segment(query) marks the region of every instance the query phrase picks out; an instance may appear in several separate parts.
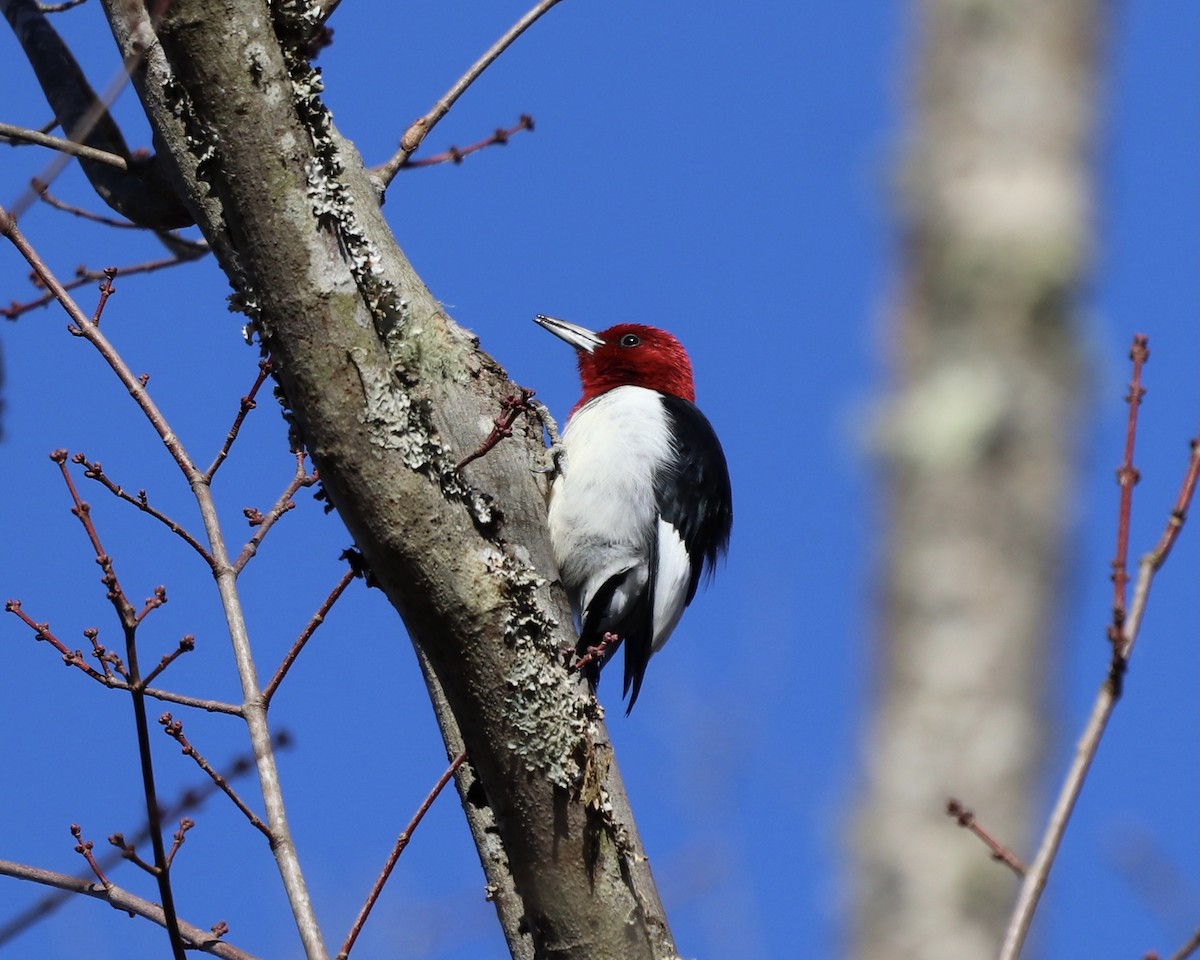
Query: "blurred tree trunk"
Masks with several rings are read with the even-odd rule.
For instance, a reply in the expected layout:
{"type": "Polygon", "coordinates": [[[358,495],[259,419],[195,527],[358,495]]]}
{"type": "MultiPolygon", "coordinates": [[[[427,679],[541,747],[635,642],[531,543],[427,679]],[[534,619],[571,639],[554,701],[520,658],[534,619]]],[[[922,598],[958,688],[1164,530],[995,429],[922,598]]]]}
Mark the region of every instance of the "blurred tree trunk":
{"type": "Polygon", "coordinates": [[[1017,886],[1014,876],[944,814],[947,798],[957,797],[1019,854],[1028,850],[1048,720],[1043,683],[1056,658],[1054,643],[1079,391],[1081,350],[1075,304],[1088,248],[1091,191],[1089,150],[1094,121],[1099,7],[1091,0],[926,0],[916,5],[914,90],[900,186],[901,276],[893,308],[894,386],[880,432],[887,528],[879,585],[878,699],[869,725],[866,776],[856,824],[857,882],[852,954],[858,960],[970,960],[995,956],[1017,886]]]}

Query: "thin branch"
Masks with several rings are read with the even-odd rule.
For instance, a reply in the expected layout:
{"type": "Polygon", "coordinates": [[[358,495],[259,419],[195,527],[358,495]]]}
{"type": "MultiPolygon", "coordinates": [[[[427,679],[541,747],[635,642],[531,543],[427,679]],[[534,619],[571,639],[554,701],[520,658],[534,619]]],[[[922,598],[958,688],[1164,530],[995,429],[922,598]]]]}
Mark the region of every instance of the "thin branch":
{"type": "Polygon", "coordinates": [[[273,677],[263,691],[263,699],[268,705],[286,675],[308,641],[322,623],[332,607],[352,581],[358,575],[354,569],[348,569],[302,631],[284,658],[273,677]]]}
{"type": "Polygon", "coordinates": [[[527,29],[560,0],[541,0],[521,18],[467,70],[465,74],[439,99],[427,113],[412,124],[402,137],[398,151],[378,171],[385,188],[392,180],[398,171],[408,160],[432,129],[446,114],[458,99],[481,74],[527,29]]]}
{"type": "Polygon", "coordinates": [[[512,427],[520,413],[533,411],[528,401],[534,396],[534,391],[524,387],[519,387],[520,394],[500,397],[501,415],[493,419],[493,428],[475,451],[462,458],[456,465],[455,472],[460,472],[468,464],[486,455],[503,439],[512,436],[512,427]]]}
{"type": "Polygon", "coordinates": [[[1171,955],[1170,960],[1186,960],[1200,950],[1200,927],[1192,935],[1190,939],[1171,955]]]}
{"type": "Polygon", "coordinates": [[[1148,602],[1152,580],[1167,558],[1180,532],[1200,475],[1200,438],[1191,441],[1191,454],[1182,485],[1163,534],[1154,548],[1141,559],[1134,595],[1124,625],[1124,641],[1115,648],[1109,672],[1100,688],[1049,818],[1034,860],[1029,867],[1006,931],[999,960],[1015,960],[1020,954],[1068,823],[1108,722],[1122,691],[1122,677],[1133,649],[1148,602]]]}
{"type": "Polygon", "coordinates": [[[973,811],[966,808],[956,799],[951,798],[946,803],[946,814],[955,819],[959,826],[969,831],[986,845],[991,852],[992,859],[1003,863],[1019,876],[1026,874],[1026,867],[1009,848],[1001,843],[979,824],[973,811]]]}
{"type": "MultiPolygon", "coordinates": [[[[236,579],[238,575],[229,559],[216,506],[209,486],[145,388],[146,380],[135,375],[100,329],[81,310],[20,231],[14,218],[0,205],[0,233],[14,245],[66,311],[72,322],[68,330],[89,341],[116,375],[145,416],[184,475],[196,499],[209,543],[213,572],[229,634],[243,696],[241,715],[247,726],[272,839],[271,847],[306,954],[312,960],[324,960],[326,950],[302,873],[293,837],[290,833],[265,705],[262,699],[236,579]]],[[[168,923],[173,912],[167,909],[168,923]]],[[[131,669],[131,682],[137,679],[131,669]]]]}
{"type": "Polygon", "coordinates": [[[176,659],[182,655],[193,651],[195,647],[195,637],[189,634],[182,638],[176,650],[162,657],[159,663],[142,679],[141,686],[143,690],[149,682],[159,675],[176,659]]]}
{"type": "Polygon", "coordinates": [[[522,131],[532,131],[534,127],[533,118],[527,114],[523,114],[519,119],[517,124],[509,128],[498,128],[489,136],[465,147],[459,148],[453,145],[441,153],[415,160],[411,157],[402,164],[400,169],[407,170],[449,163],[460,164],[465,157],[495,145],[506,145],[512,136],[522,131]]]}
{"type": "Polygon", "coordinates": [[[271,372],[271,361],[269,357],[259,361],[259,373],[248,394],[241,398],[238,412],[221,448],[212,463],[203,475],[204,480],[210,483],[218,469],[227,457],[232,446],[236,440],[247,414],[256,407],[256,395],[271,372]]]}
{"type": "MultiPolygon", "coordinates": [[[[137,915],[165,927],[166,921],[162,908],[114,885],[102,886],[89,880],[0,859],[0,875],[37,883],[74,893],[86,895],[107,903],[112,907],[133,916],[137,915]]],[[[229,960],[257,960],[254,956],[220,940],[213,934],[181,921],[177,921],[179,930],[189,947],[229,960]]]]}
{"type": "Polygon", "coordinates": [[[31,187],[36,193],[40,200],[56,210],[93,222],[120,229],[145,230],[146,228],[123,219],[119,220],[114,218],[105,216],[65,202],[50,194],[48,185],[42,183],[35,178],[31,183],[31,187]]]}
{"type": "MultiPolygon", "coordinates": [[[[24,931],[52,913],[71,897],[71,891],[59,888],[51,891],[0,925],[0,949],[24,931]]],[[[197,785],[186,789],[163,807],[162,816],[165,821],[199,809],[219,789],[210,780],[206,779],[197,785]]],[[[119,840],[119,850],[111,850],[96,858],[102,868],[109,870],[119,868],[125,857],[124,846],[132,847],[145,842],[148,836],[148,827],[143,823],[128,842],[123,834],[115,834],[109,838],[110,843],[119,840]]],[[[241,778],[254,769],[253,756],[245,753],[234,758],[225,768],[223,776],[230,780],[241,778]]],[[[281,730],[274,736],[274,746],[278,749],[288,749],[292,744],[291,735],[281,730]]],[[[86,873],[74,875],[81,882],[90,882],[91,870],[86,873]]]]}
{"type": "Polygon", "coordinates": [[[212,780],[217,787],[225,793],[255,828],[259,830],[269,841],[274,841],[270,829],[248,806],[225,779],[194,747],[184,735],[182,721],[174,719],[169,712],[161,715],[158,721],[164,728],[165,733],[180,744],[182,753],[192,758],[197,764],[212,780]]]}
{"type": "Polygon", "coordinates": [[[375,882],[342,947],[335,960],[346,960],[371,911],[399,858],[410,841],[412,835],[440,793],[466,759],[467,755],[465,749],[450,764],[419,808],[405,829],[399,836],[389,857],[375,882]]]}
{"type": "Polygon", "coordinates": [[[1114,594],[1112,614],[1112,625],[1109,630],[1109,638],[1114,650],[1114,660],[1119,659],[1125,643],[1126,595],[1128,580],[1127,561],[1133,490],[1140,478],[1133,461],[1139,408],[1146,391],[1141,382],[1143,368],[1149,358],[1148,341],[1144,335],[1136,335],[1129,355],[1132,361],[1132,374],[1126,401],[1129,408],[1123,459],[1117,471],[1117,481],[1120,488],[1116,553],[1112,563],[1114,594]]]}
{"type": "Polygon", "coordinates": [[[72,651],[54,635],[47,622],[37,623],[22,610],[21,600],[11,599],[5,603],[5,611],[12,613],[35,632],[35,640],[48,642],[60,653],[65,664],[76,667],[95,680],[105,685],[112,685],[115,678],[98,672],[88,664],[79,650],[72,651]]]}
{"type": "Polygon", "coordinates": [[[255,532],[245,545],[232,565],[235,577],[256,554],[264,538],[275,523],[287,512],[296,506],[292,498],[302,487],[310,487],[318,481],[317,473],[308,474],[305,465],[305,453],[295,453],[297,463],[295,475],[273,506],[265,515],[253,508],[247,508],[244,513],[251,524],[257,528],[255,532]]]}
{"type": "Polygon", "coordinates": [[[173,836],[173,844],[167,856],[167,863],[169,867],[172,864],[175,856],[185,841],[186,833],[195,826],[195,821],[190,818],[185,817],[180,819],[180,827],[173,836]]]}
{"type": "Polygon", "coordinates": [[[122,487],[111,480],[104,472],[100,461],[88,462],[83,453],[78,453],[71,457],[73,461],[85,466],[84,476],[99,483],[115,496],[156,519],[196,551],[211,568],[212,557],[202,544],[181,525],[150,504],[145,489],[139,489],[136,496],[130,494],[122,487]]]}
{"type": "MultiPolygon", "coordinates": [[[[106,268],[99,270],[88,269],[82,266],[77,268],[75,279],[58,285],[62,292],[70,291],[105,278],[106,270],[114,270],[124,277],[156,271],[190,262],[202,254],[196,253],[140,263],[117,268],[106,268]]],[[[62,299],[59,294],[53,290],[34,299],[23,302],[13,301],[6,307],[0,307],[0,315],[10,320],[15,320],[25,313],[62,299]]]]}
{"type": "Polygon", "coordinates": [[[103,887],[108,890],[112,885],[103,871],[93,856],[93,842],[89,840],[85,841],[82,836],[82,827],[78,824],[71,824],[70,829],[71,835],[76,841],[75,852],[83,856],[92,872],[103,887]]]}
{"type": "Polygon", "coordinates": [[[39,131],[0,122],[0,137],[6,140],[33,144],[57,150],[65,154],[76,156],[113,166],[123,171],[128,171],[129,165],[126,159],[116,154],[62,138],[46,134],[39,131]]]}
{"type": "MultiPolygon", "coordinates": [[[[48,623],[38,623],[23,612],[20,601],[14,599],[6,602],[5,610],[14,614],[35,632],[35,639],[48,642],[61,654],[65,664],[76,667],[98,682],[111,689],[132,692],[133,688],[127,680],[127,673],[119,658],[98,644],[93,627],[83,632],[93,641],[93,651],[103,664],[116,664],[122,679],[113,674],[107,666],[104,673],[98,672],[87,663],[81,651],[72,651],[51,632],[48,623]]],[[[220,713],[242,717],[243,711],[241,706],[214,700],[194,697],[160,689],[146,688],[141,692],[146,696],[165,702],[169,702],[204,710],[211,713],[220,713]]]]}

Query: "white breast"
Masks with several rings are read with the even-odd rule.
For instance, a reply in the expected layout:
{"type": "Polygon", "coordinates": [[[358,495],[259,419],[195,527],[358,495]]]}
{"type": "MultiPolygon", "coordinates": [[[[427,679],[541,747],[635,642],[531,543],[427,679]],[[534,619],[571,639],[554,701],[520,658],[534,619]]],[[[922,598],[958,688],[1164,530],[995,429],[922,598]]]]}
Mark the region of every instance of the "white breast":
{"type": "Polygon", "coordinates": [[[658,514],[653,485],[655,472],[671,451],[666,416],[658,393],[637,386],[622,386],[610,391],[579,409],[570,419],[562,437],[567,453],[565,474],[556,479],[548,512],[553,548],[577,617],[586,609],[596,589],[615,574],[639,567],[629,586],[646,584],[653,537],[658,535],[658,514]]]}

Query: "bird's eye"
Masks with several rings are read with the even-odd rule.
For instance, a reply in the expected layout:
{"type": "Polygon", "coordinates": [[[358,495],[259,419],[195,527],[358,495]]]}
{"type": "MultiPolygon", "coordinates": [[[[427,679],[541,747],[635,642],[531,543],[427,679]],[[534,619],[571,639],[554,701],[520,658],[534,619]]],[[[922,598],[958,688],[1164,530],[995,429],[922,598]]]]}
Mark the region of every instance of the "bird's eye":
{"type": "Polygon", "coordinates": [[[630,333],[623,336],[620,341],[620,345],[623,347],[634,347],[640,345],[642,339],[634,334],[630,333]]]}

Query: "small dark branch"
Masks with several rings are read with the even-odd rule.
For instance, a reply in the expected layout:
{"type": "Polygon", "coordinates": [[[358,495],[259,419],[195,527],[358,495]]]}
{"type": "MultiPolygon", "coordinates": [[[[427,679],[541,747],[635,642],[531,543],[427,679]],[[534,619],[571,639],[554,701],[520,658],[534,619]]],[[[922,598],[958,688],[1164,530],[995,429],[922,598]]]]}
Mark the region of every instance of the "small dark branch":
{"type": "Polygon", "coordinates": [[[263,691],[263,701],[269,705],[274,694],[308,641],[324,620],[333,606],[351,582],[358,574],[352,569],[348,569],[304,628],[284,658],[272,679],[263,691]]]}
{"type": "MultiPolygon", "coordinates": [[[[0,925],[0,948],[31,926],[48,916],[69,899],[72,889],[60,884],[51,884],[55,889],[0,925]]],[[[219,789],[207,778],[197,786],[187,788],[162,808],[162,819],[166,821],[198,809],[219,789]]],[[[109,842],[118,848],[96,858],[103,870],[110,871],[126,859],[123,849],[145,843],[149,835],[148,828],[144,823],[130,839],[119,833],[109,837],[109,842]]],[[[224,769],[223,775],[230,780],[239,779],[254,771],[253,752],[248,752],[235,757],[224,769]]],[[[282,730],[272,736],[271,743],[274,750],[286,750],[292,746],[292,739],[288,731],[282,730]]],[[[76,874],[78,883],[90,882],[91,872],[76,874]]],[[[0,875],[4,875],[4,870],[0,867],[0,875]]]]}
{"type": "Polygon", "coordinates": [[[186,833],[195,826],[195,821],[190,818],[185,817],[180,819],[179,824],[179,828],[173,835],[173,844],[167,855],[167,864],[169,868],[173,862],[174,857],[185,841],[186,833]]]}
{"type": "MultiPolygon", "coordinates": [[[[1191,454],[1179,495],[1171,512],[1163,535],[1153,550],[1143,556],[1139,565],[1137,581],[1123,626],[1123,643],[1113,651],[1113,667],[1100,688],[1051,812],[1034,859],[1028,869],[1007,927],[999,956],[1000,960],[1015,960],[1020,954],[1077,800],[1121,692],[1119,679],[1132,654],[1148,602],[1152,583],[1179,534],[1200,477],[1200,443],[1193,440],[1191,454]],[[1114,668],[1119,664],[1120,673],[1114,682],[1114,668]]],[[[1134,364],[1145,363],[1145,355],[1139,359],[1135,340],[1134,364]]]]}
{"type": "Polygon", "coordinates": [[[454,469],[459,473],[466,465],[482,457],[492,450],[501,440],[512,435],[512,427],[519,415],[524,412],[533,412],[529,402],[535,391],[519,386],[520,394],[504,396],[499,400],[503,412],[500,416],[493,419],[494,426],[477,450],[460,460],[454,469]]]}
{"type": "Polygon", "coordinates": [[[532,131],[534,127],[533,118],[527,114],[523,114],[516,125],[509,128],[499,128],[486,138],[461,148],[451,146],[444,152],[416,160],[409,158],[399,169],[413,169],[448,163],[460,164],[466,156],[493,146],[506,145],[512,136],[522,131],[532,131]]]}
{"type": "Polygon", "coordinates": [[[190,756],[205,773],[212,779],[213,783],[227,795],[255,828],[259,830],[268,840],[272,839],[270,830],[257,815],[253,813],[231,786],[208,762],[187,739],[183,732],[183,722],[173,719],[169,712],[161,715],[158,721],[164,728],[166,734],[179,743],[183,754],[190,756]]]}
{"type": "Polygon", "coordinates": [[[155,866],[145,861],[137,854],[135,846],[127,842],[122,833],[113,833],[108,839],[110,844],[119,849],[122,858],[130,862],[152,876],[157,876],[159,872],[155,866]]]}
{"type": "Polygon", "coordinates": [[[256,395],[271,372],[271,361],[269,357],[259,361],[259,373],[248,394],[241,398],[238,412],[223,444],[213,462],[203,474],[203,480],[210,484],[213,477],[228,455],[246,417],[256,406],[256,395]]]}
{"type": "MultiPolygon", "coordinates": [[[[142,899],[114,885],[103,888],[87,877],[76,877],[0,859],[0,875],[41,884],[62,892],[85,895],[101,901],[120,911],[145,918],[161,926],[167,926],[165,914],[160,906],[142,899]]],[[[190,947],[227,960],[255,960],[253,955],[220,941],[218,936],[178,920],[178,928],[190,947]]],[[[1,941],[9,931],[12,925],[6,925],[0,932],[1,941]]]]}
{"type": "Polygon", "coordinates": [[[397,862],[419,824],[440,793],[461,765],[465,762],[467,755],[465,749],[450,764],[419,808],[405,829],[399,836],[379,876],[376,880],[341,949],[337,955],[336,960],[346,960],[373,907],[397,862]]]}
{"type": "Polygon", "coordinates": [[[96,308],[92,317],[92,323],[98,327],[105,307],[109,298],[116,292],[113,282],[117,272],[117,267],[107,267],[102,269],[102,277],[99,288],[100,294],[96,308]]]}
{"type": "Polygon", "coordinates": [[[295,453],[297,463],[295,476],[266,515],[254,508],[248,508],[243,511],[251,525],[257,528],[232,565],[236,576],[256,554],[261,543],[274,524],[288,511],[294,508],[296,504],[291,499],[300,488],[313,486],[319,478],[315,470],[311,475],[307,471],[305,465],[305,453],[295,453]]]}
{"type": "MultiPolygon", "coordinates": [[[[124,266],[117,269],[118,273],[124,277],[156,271],[192,261],[198,257],[200,253],[189,254],[124,266]]],[[[58,294],[52,291],[26,302],[13,302],[6,307],[0,307],[0,316],[13,320],[30,311],[47,305],[60,298],[58,294]]],[[[103,279],[105,274],[103,270],[93,270],[81,266],[76,269],[74,279],[61,285],[61,290],[70,291],[103,279]]]]}
{"type": "Polygon", "coordinates": [[[159,675],[176,659],[183,654],[193,651],[195,647],[195,640],[193,635],[188,634],[182,638],[177,648],[169,654],[162,657],[160,662],[142,679],[141,686],[143,690],[155,678],[159,675]]]}
{"type": "Polygon", "coordinates": [[[80,824],[71,824],[70,831],[76,841],[75,852],[83,856],[99,882],[105,889],[109,889],[112,885],[96,861],[92,852],[94,842],[83,840],[80,824]]]}
{"type": "Polygon", "coordinates": [[[87,220],[115,228],[141,230],[146,229],[126,220],[120,220],[95,213],[67,203],[50,194],[48,186],[35,178],[31,182],[31,186],[41,201],[55,209],[87,220]]]}
{"type": "Polygon", "coordinates": [[[947,801],[946,808],[947,815],[955,819],[959,826],[971,832],[987,846],[991,853],[992,859],[1003,863],[1019,876],[1024,876],[1026,871],[1024,864],[1004,845],[997,840],[979,824],[973,812],[962,806],[958,800],[952,798],[947,801]]]}
{"type": "Polygon", "coordinates": [[[458,99],[481,74],[492,63],[529,27],[560,0],[541,0],[522,17],[468,69],[466,73],[440,98],[426,114],[418,119],[410,126],[401,139],[399,149],[388,162],[378,169],[378,173],[386,187],[412,155],[432,129],[446,114],[458,99]]]}
{"type": "Polygon", "coordinates": [[[1148,342],[1144,335],[1135,335],[1130,353],[1133,369],[1126,401],[1129,408],[1123,458],[1117,473],[1117,480],[1120,490],[1116,553],[1112,563],[1114,591],[1112,621],[1108,633],[1114,656],[1112,670],[1114,681],[1119,686],[1125,642],[1125,623],[1127,612],[1127,587],[1129,580],[1127,564],[1133,489],[1140,477],[1133,463],[1138,414],[1145,391],[1141,381],[1143,368],[1149,357],[1148,342]]]}
{"type": "Polygon", "coordinates": [[[61,654],[63,662],[67,665],[76,667],[100,683],[108,685],[110,681],[105,675],[97,671],[87,663],[81,650],[72,651],[50,631],[49,624],[36,622],[23,611],[19,600],[11,599],[5,603],[5,610],[15,615],[35,633],[35,640],[48,642],[61,654]]]}
{"type": "Polygon", "coordinates": [[[43,13],[57,13],[67,11],[83,4],[86,0],[64,0],[64,2],[51,4],[43,3],[38,4],[39,10],[43,13]]]}
{"type": "MultiPolygon", "coordinates": [[[[1171,956],[1168,960],[1187,960],[1198,952],[1200,952],[1200,927],[1192,935],[1190,939],[1175,952],[1171,956]]],[[[1153,955],[1157,958],[1157,953],[1153,955]]]]}
{"type": "Polygon", "coordinates": [[[128,170],[129,164],[125,158],[116,154],[34,130],[0,122],[0,137],[15,146],[19,143],[28,143],[51,148],[67,154],[81,157],[101,163],[105,163],[124,171],[128,170]]]}
{"type": "Polygon", "coordinates": [[[120,656],[109,650],[98,641],[99,630],[93,627],[84,629],[84,636],[91,642],[93,655],[99,663],[104,673],[106,680],[115,680],[114,673],[123,678],[127,678],[127,674],[120,656]]]}
{"type": "MultiPolygon", "coordinates": [[[[74,484],[67,465],[67,450],[60,449],[50,453],[50,458],[57,463],[73,503],[72,512],[81,522],[95,554],[96,563],[102,568],[101,582],[107,587],[107,597],[113,604],[121,624],[127,628],[135,624],[135,613],[124,592],[115,573],[111,557],[104,550],[96,529],[90,517],[90,506],[82,500],[74,484]]],[[[78,454],[74,461],[81,462],[78,454]]]]}
{"type": "Polygon", "coordinates": [[[115,496],[154,518],[160,522],[197,552],[211,568],[213,564],[211,554],[201,543],[182,526],[149,503],[145,489],[139,489],[135,497],[105,474],[100,461],[88,462],[83,453],[78,453],[71,459],[85,467],[84,476],[99,483],[115,496]]]}
{"type": "Polygon", "coordinates": [[[151,611],[163,605],[167,602],[166,586],[158,585],[154,591],[154,595],[146,600],[143,609],[136,614],[134,622],[141,623],[151,611]]]}
{"type": "MultiPolygon", "coordinates": [[[[143,692],[145,696],[164,702],[168,702],[203,710],[210,713],[219,713],[232,716],[243,717],[243,709],[241,705],[232,704],[220,701],[183,695],[170,691],[152,688],[146,688],[143,692]]],[[[117,689],[129,689],[128,685],[109,684],[117,689]]]]}
{"type": "Polygon", "coordinates": [[[1179,535],[1187,518],[1188,509],[1193,498],[1200,478],[1200,437],[1190,440],[1190,458],[1179,494],[1170,514],[1164,531],[1158,542],[1143,561],[1149,563],[1153,571],[1157,572],[1165,562],[1179,535]]]}

